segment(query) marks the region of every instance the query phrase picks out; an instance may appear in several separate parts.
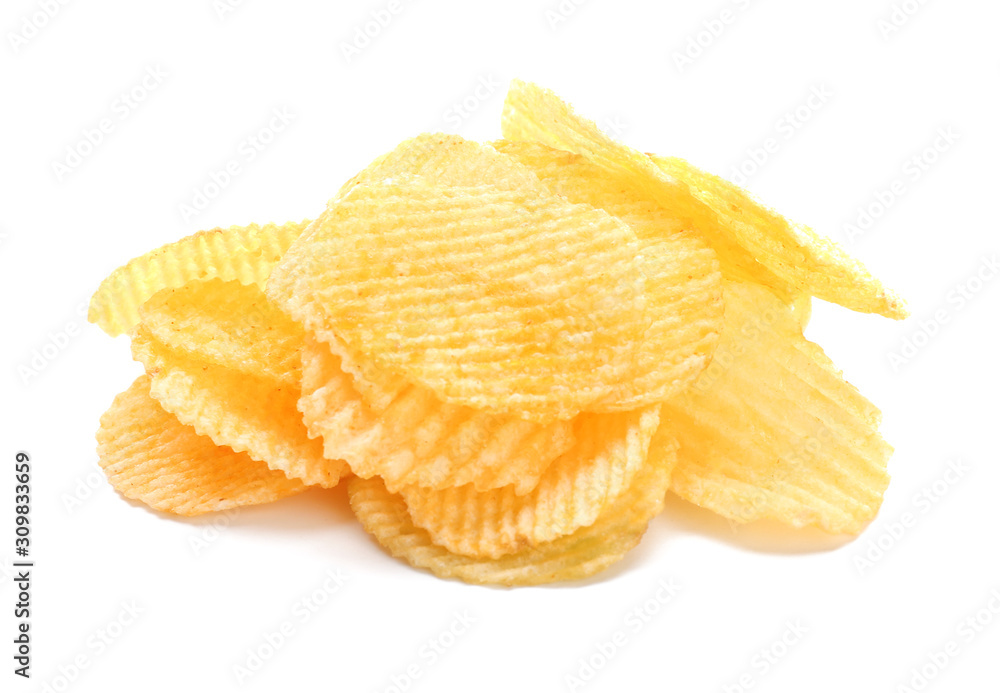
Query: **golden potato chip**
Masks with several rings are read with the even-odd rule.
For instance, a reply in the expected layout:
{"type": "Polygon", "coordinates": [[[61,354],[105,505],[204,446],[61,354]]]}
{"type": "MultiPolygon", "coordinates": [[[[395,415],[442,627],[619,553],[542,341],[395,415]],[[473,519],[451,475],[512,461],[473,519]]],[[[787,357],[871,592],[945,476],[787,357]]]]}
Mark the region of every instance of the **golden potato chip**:
{"type": "MultiPolygon", "coordinates": [[[[501,155],[489,145],[467,140],[457,135],[439,134],[423,134],[403,142],[390,152],[377,158],[372,164],[345,184],[331,203],[344,198],[357,186],[377,184],[383,181],[417,176],[425,182],[436,185],[477,187],[487,182],[494,188],[514,190],[534,187],[541,195],[545,191],[535,175],[528,169],[501,155]]],[[[407,378],[391,371],[356,353],[334,334],[325,331],[320,337],[341,360],[340,368],[350,374],[363,400],[376,412],[383,412],[410,384],[407,378]]],[[[285,295],[291,294],[295,289],[285,288],[285,295]]]]}
{"type": "Polygon", "coordinates": [[[691,194],[714,214],[726,233],[797,292],[803,292],[860,312],[877,313],[895,319],[903,319],[908,315],[904,302],[893,292],[887,289],[856,259],[834,241],[801,224],[794,224],[757,201],[746,191],[720,177],[704,172],[681,159],[652,156],[653,162],[672,179],[687,187],[691,194]]]}
{"type": "MultiPolygon", "coordinates": [[[[418,176],[430,184],[451,186],[478,186],[486,182],[493,186],[508,190],[527,186],[542,189],[537,179],[531,172],[500,155],[490,146],[465,139],[456,135],[426,133],[402,142],[393,150],[379,157],[361,172],[344,184],[334,200],[341,200],[359,185],[370,185],[400,177],[418,176]]],[[[355,384],[365,402],[378,412],[384,410],[409,384],[406,378],[379,367],[371,361],[352,353],[351,349],[333,334],[323,334],[323,338],[334,353],[341,358],[341,368],[353,376],[355,384]]]]}
{"type": "Polygon", "coordinates": [[[269,502],[301,492],[305,486],[243,453],[238,453],[227,447],[218,446],[162,409],[149,395],[149,378],[143,374],[127,390],[118,395],[109,409],[101,418],[101,425],[97,434],[99,461],[113,487],[128,498],[140,501],[155,509],[187,516],[269,502]]]}
{"type": "Polygon", "coordinates": [[[519,497],[511,486],[480,493],[471,485],[434,490],[416,486],[404,487],[400,492],[414,525],[427,531],[432,541],[454,553],[476,557],[496,558],[570,534],[580,528],[593,524],[604,510],[629,488],[634,476],[646,461],[650,441],[659,424],[659,404],[631,412],[612,414],[582,414],[573,420],[577,444],[548,467],[531,493],[519,497]]]}
{"type": "Polygon", "coordinates": [[[549,464],[572,447],[575,441],[571,423],[562,421],[544,425],[441,402],[430,390],[408,385],[378,416],[362,400],[337,358],[324,344],[307,335],[303,353],[302,397],[298,405],[311,437],[322,437],[326,456],[346,460],[355,474],[363,477],[382,476],[391,490],[414,484],[437,489],[468,483],[481,490],[512,485],[518,494],[530,493],[549,464]]]}
{"type": "Polygon", "coordinates": [[[193,281],[179,288],[160,291],[146,302],[139,311],[142,324],[154,339],[165,346],[213,364],[287,385],[298,387],[301,379],[301,351],[305,335],[303,328],[269,302],[258,285],[213,279],[206,281],[193,281]]]}
{"type": "Polygon", "coordinates": [[[495,559],[477,558],[455,554],[433,543],[428,533],[414,525],[402,497],[389,493],[379,477],[352,479],[348,487],[351,505],[365,529],[393,555],[444,578],[457,578],[470,583],[513,586],[540,584],[588,577],[621,560],[628,551],[639,543],[651,519],[662,509],[674,456],[666,435],[658,432],[656,452],[635,476],[629,489],[601,514],[597,521],[566,536],[495,559]]]}
{"type": "Polygon", "coordinates": [[[342,460],[325,459],[320,441],[310,439],[297,409],[298,389],[184,356],[161,345],[140,325],[135,331],[132,344],[134,357],[145,365],[151,378],[150,393],[163,408],[176,416],[181,422],[194,428],[198,434],[209,437],[218,445],[226,445],[308,484],[333,488],[348,469],[342,460]]]}
{"type": "Polygon", "coordinates": [[[646,327],[644,281],[635,233],[603,211],[530,192],[429,186],[414,180],[357,188],[330,208],[308,235],[291,247],[268,282],[268,296],[325,342],[329,333],[378,365],[432,391],[445,401],[541,422],[568,418],[608,395],[633,368],[646,327]]]}
{"type": "MultiPolygon", "coordinates": [[[[578,156],[533,143],[495,142],[492,147],[451,135],[422,135],[400,145],[346,184],[337,197],[341,199],[357,186],[413,174],[438,185],[474,186],[488,180],[492,186],[513,189],[534,187],[540,195],[556,193],[573,202],[600,208],[627,223],[639,237],[642,249],[643,271],[646,276],[647,308],[653,323],[644,336],[635,373],[623,377],[613,393],[602,402],[587,407],[592,411],[623,411],[658,402],[684,389],[708,363],[722,325],[722,299],[721,278],[716,255],[697,232],[682,229],[678,221],[655,203],[627,191],[603,169],[578,156]]],[[[364,400],[379,412],[406,386],[406,379],[389,373],[369,360],[358,357],[335,335],[323,335],[333,351],[342,358],[342,368],[352,374],[364,400]]]]}
{"type": "Polygon", "coordinates": [[[138,257],[112,272],[102,283],[91,299],[88,318],[111,336],[129,332],[138,321],[140,306],[161,289],[180,287],[194,280],[217,278],[262,286],[273,266],[310,222],[304,221],[300,223],[257,225],[202,231],[138,257]]]}
{"type": "MultiPolygon", "coordinates": [[[[605,402],[587,407],[594,411],[622,411],[660,401],[684,388],[707,364],[722,326],[721,277],[715,255],[698,233],[679,228],[679,223],[654,203],[626,191],[602,169],[578,156],[536,144],[499,141],[491,147],[452,135],[423,135],[405,142],[376,161],[342,188],[338,198],[345,196],[356,186],[414,174],[439,185],[475,186],[487,180],[492,186],[513,189],[535,186],[541,196],[553,191],[573,202],[599,207],[626,222],[641,237],[649,313],[658,308],[643,342],[637,372],[625,378],[605,402]],[[538,177],[559,185],[539,186],[538,177]],[[517,165],[496,153],[495,149],[515,160],[517,165]],[[655,289],[655,307],[649,290],[655,289]]],[[[340,339],[324,334],[333,351],[343,358],[342,368],[352,374],[364,400],[378,412],[407,385],[405,378],[393,376],[364,358],[356,358],[340,339]]]]}
{"type": "Polygon", "coordinates": [[[787,300],[802,292],[863,312],[873,312],[897,319],[907,315],[901,300],[876,280],[864,267],[833,242],[802,226],[793,226],[755,203],[739,189],[676,160],[656,159],[656,163],[647,156],[606,136],[593,122],[580,117],[553,92],[519,80],[513,81],[504,106],[501,131],[507,140],[534,141],[582,155],[620,177],[622,182],[661,204],[668,212],[693,223],[717,252],[726,278],[768,285],[787,300]]]}
{"type": "Polygon", "coordinates": [[[401,176],[418,176],[428,183],[440,186],[477,187],[486,184],[498,189],[511,191],[532,188],[544,191],[531,171],[498,154],[490,145],[464,139],[459,135],[440,134],[423,134],[403,142],[392,151],[378,158],[368,167],[344,185],[335,199],[342,199],[357,186],[377,184],[401,176]]]}
{"type": "Polygon", "coordinates": [[[331,333],[326,333],[322,336],[327,340],[323,342],[333,354],[340,359],[338,370],[352,376],[354,386],[364,403],[369,406],[373,413],[381,414],[409,388],[414,387],[405,377],[380,367],[373,361],[355,353],[344,343],[331,333]]]}
{"type": "Polygon", "coordinates": [[[139,313],[150,318],[164,342],[143,321],[134,329],[132,342],[133,356],[144,364],[151,377],[150,392],[162,407],[219,445],[229,446],[307,483],[333,487],[347,468],[343,461],[323,458],[321,442],[309,438],[296,405],[300,394],[299,377],[272,376],[273,366],[283,363],[290,368],[305,338],[301,328],[268,304],[259,287],[234,282],[210,281],[159,293],[139,313]],[[272,366],[260,365],[271,355],[276,356],[272,366]]]}
{"type": "Polygon", "coordinates": [[[536,143],[501,141],[494,143],[495,148],[531,169],[551,191],[575,203],[584,203],[603,210],[625,222],[637,235],[643,257],[646,280],[647,314],[652,321],[640,348],[638,366],[634,374],[623,382],[603,401],[589,407],[590,411],[622,411],[666,399],[687,387],[707,365],[717,344],[723,321],[722,280],[718,259],[699,233],[688,228],[653,201],[622,185],[617,178],[584,157],[536,143]]]}
{"type": "Polygon", "coordinates": [[[876,514],[889,479],[885,468],[892,449],[878,434],[879,411],[846,381],[820,348],[802,337],[800,316],[762,286],[732,283],[726,289],[726,326],[714,359],[692,388],[663,405],[662,424],[680,444],[671,489],[684,498],[740,523],[768,517],[796,526],[815,525],[831,532],[857,533],[876,514]]]}

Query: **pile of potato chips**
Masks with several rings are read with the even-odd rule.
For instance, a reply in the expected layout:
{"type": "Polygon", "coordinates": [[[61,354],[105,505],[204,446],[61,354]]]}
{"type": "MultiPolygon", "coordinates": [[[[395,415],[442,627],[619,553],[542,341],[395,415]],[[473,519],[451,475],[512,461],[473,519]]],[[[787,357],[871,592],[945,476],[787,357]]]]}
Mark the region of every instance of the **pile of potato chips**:
{"type": "Polygon", "coordinates": [[[130,333],[134,356],[146,370],[105,412],[98,435],[100,461],[115,489],[158,510],[190,515],[276,500],[314,486],[331,487],[348,478],[350,503],[364,527],[391,553],[438,575],[478,583],[518,585],[582,578],[613,564],[638,542],[669,491],[740,523],[763,518],[855,534],[876,514],[889,479],[885,467],[892,450],[878,434],[879,411],[847,383],[819,346],[802,337],[813,296],[856,310],[903,318],[903,303],[833,242],[774,213],[731,184],[677,159],[646,155],[610,139],[548,90],[515,80],[504,104],[501,141],[483,144],[448,135],[423,135],[403,143],[346,183],[315,221],[203,231],[133,260],[107,277],[91,301],[90,319],[111,335],[130,333]]]}

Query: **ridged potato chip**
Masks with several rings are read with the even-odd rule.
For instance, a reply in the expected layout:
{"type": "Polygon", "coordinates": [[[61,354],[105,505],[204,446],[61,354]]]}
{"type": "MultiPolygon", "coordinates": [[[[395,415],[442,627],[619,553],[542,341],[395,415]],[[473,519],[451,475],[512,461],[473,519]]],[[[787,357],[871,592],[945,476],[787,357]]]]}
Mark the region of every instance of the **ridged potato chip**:
{"type": "Polygon", "coordinates": [[[551,191],[575,203],[584,203],[603,210],[626,223],[639,239],[646,277],[647,314],[652,321],[641,346],[637,368],[631,377],[623,380],[607,399],[590,407],[591,411],[623,411],[666,399],[687,387],[707,365],[718,342],[723,322],[722,279],[717,256],[698,232],[688,228],[653,201],[626,187],[605,169],[579,155],[554,149],[538,143],[500,141],[493,144],[496,149],[531,169],[551,191]]]}
{"type": "Polygon", "coordinates": [[[622,559],[641,539],[650,521],[662,508],[675,455],[664,433],[649,460],[635,476],[631,485],[591,526],[581,528],[566,536],[495,559],[476,558],[455,554],[433,543],[428,533],[414,525],[402,497],[389,493],[379,478],[353,478],[348,486],[351,505],[365,529],[392,555],[444,578],[456,578],[470,583],[512,586],[540,584],[584,578],[595,574],[622,559]]]}
{"type": "MultiPolygon", "coordinates": [[[[509,190],[534,188],[539,195],[557,193],[571,202],[599,208],[627,223],[639,238],[646,282],[647,312],[652,322],[641,344],[636,366],[602,402],[587,406],[588,411],[625,411],[663,400],[689,384],[708,363],[722,327],[722,301],[721,276],[715,254],[697,232],[680,228],[680,224],[653,202],[621,189],[620,183],[602,169],[582,157],[534,143],[494,142],[492,147],[453,135],[423,135],[404,142],[376,161],[342,188],[337,199],[345,198],[356,186],[414,175],[437,185],[476,186],[487,180],[491,186],[509,190]]],[[[357,356],[334,335],[322,335],[342,361],[342,368],[352,374],[364,400],[379,412],[405,387],[406,379],[379,368],[371,361],[357,356]]]]}
{"type": "MultiPolygon", "coordinates": [[[[541,194],[545,190],[531,171],[499,153],[488,145],[468,140],[456,135],[442,134],[423,134],[403,142],[390,152],[379,157],[365,169],[346,183],[331,204],[345,197],[358,185],[371,185],[394,179],[417,177],[433,185],[476,187],[487,181],[492,187],[506,190],[535,189],[541,194]]],[[[341,360],[341,368],[353,377],[355,385],[365,402],[376,412],[383,412],[410,384],[407,378],[384,367],[357,353],[330,331],[322,331],[319,336],[341,360]]],[[[287,286],[281,291],[286,299],[298,289],[287,286]]],[[[272,287],[273,296],[278,294],[278,287],[272,287]]]]}
{"type": "Polygon", "coordinates": [[[143,375],[117,397],[104,415],[97,435],[99,462],[113,487],[126,497],[142,502],[157,510],[188,516],[274,501],[304,491],[305,486],[245,454],[217,445],[162,409],[149,393],[149,377],[143,375]]]}
{"type": "Polygon", "coordinates": [[[351,376],[355,387],[363,402],[371,408],[372,412],[380,414],[386,410],[410,388],[418,387],[411,384],[405,377],[382,368],[372,360],[357,354],[332,333],[324,333],[323,339],[330,352],[339,358],[339,370],[351,376]]]}
{"type": "Polygon", "coordinates": [[[269,297],[321,339],[331,332],[353,351],[437,394],[442,400],[543,423],[571,417],[612,393],[620,379],[634,369],[638,348],[646,329],[644,281],[635,233],[602,211],[530,192],[429,186],[416,180],[358,188],[329,208],[309,233],[291,247],[268,282],[269,297]]]}
{"type": "Polygon", "coordinates": [[[768,517],[796,526],[815,525],[834,533],[857,533],[876,514],[889,479],[885,466],[892,450],[878,433],[880,412],[846,381],[821,349],[801,336],[802,317],[764,287],[731,282],[726,291],[726,327],[713,362],[691,389],[663,404],[663,425],[680,444],[671,489],[683,498],[740,523],[768,517]]]}
{"type": "Polygon", "coordinates": [[[746,191],[720,177],[707,173],[680,159],[652,155],[652,159],[659,169],[686,187],[694,197],[714,214],[718,223],[738,244],[791,286],[792,293],[801,292],[862,312],[877,313],[895,319],[904,319],[908,314],[904,301],[882,285],[863,265],[836,242],[801,224],[794,224],[762,204],[746,191]]]}
{"type": "Polygon", "coordinates": [[[427,531],[434,543],[458,554],[484,558],[496,558],[570,534],[580,528],[593,524],[604,510],[629,488],[634,476],[646,461],[650,441],[659,424],[659,404],[631,412],[614,414],[583,414],[574,419],[576,445],[548,467],[531,493],[519,497],[511,486],[480,493],[471,484],[437,491],[417,486],[404,487],[400,492],[414,525],[427,531]]]}
{"type": "Polygon", "coordinates": [[[438,489],[469,483],[481,491],[513,484],[516,493],[525,494],[532,490],[549,464],[574,446],[573,426],[567,421],[541,425],[512,417],[500,416],[458,405],[443,403],[428,389],[409,385],[377,416],[358,394],[351,379],[340,367],[340,361],[324,343],[307,336],[303,352],[302,397],[298,405],[311,436],[323,438],[326,457],[345,459],[358,477],[382,476],[390,490],[413,484],[438,489]]]}
{"type": "Polygon", "coordinates": [[[575,114],[571,107],[549,90],[515,79],[508,93],[502,117],[502,133],[507,140],[534,141],[582,155],[621,177],[623,183],[646,195],[680,218],[692,222],[717,252],[725,275],[730,279],[760,283],[770,287],[787,300],[802,292],[863,312],[872,312],[898,319],[907,315],[902,301],[831,240],[822,237],[806,227],[793,226],[752,202],[748,196],[729,184],[672,160],[657,159],[657,164],[647,156],[606,136],[594,123],[575,114]]]}
{"type": "Polygon", "coordinates": [[[109,275],[91,298],[88,319],[112,336],[130,332],[139,319],[139,308],[152,296],[163,289],[180,287],[191,281],[215,278],[262,286],[272,268],[291,244],[309,224],[309,220],[298,223],[235,226],[225,229],[218,228],[199,232],[135,258],[109,275]]]}
{"type": "Polygon", "coordinates": [[[534,188],[540,192],[544,191],[535,175],[528,169],[497,153],[490,145],[464,139],[457,135],[427,133],[405,141],[393,150],[379,158],[343,186],[335,199],[344,199],[356,186],[377,184],[401,176],[417,176],[429,183],[441,186],[476,187],[486,183],[495,188],[507,191],[534,188]]]}
{"type": "Polygon", "coordinates": [[[297,374],[304,335],[300,327],[267,303],[263,293],[256,286],[215,280],[164,291],[153,297],[140,312],[143,321],[134,329],[132,341],[133,356],[144,365],[151,378],[150,393],[162,407],[219,445],[229,446],[307,483],[333,487],[348,468],[343,461],[324,458],[321,443],[310,438],[296,406],[301,392],[297,374]],[[286,376],[272,377],[274,365],[294,366],[291,383],[286,376]],[[157,333],[145,324],[147,314],[157,333]],[[271,365],[264,365],[271,354],[276,358],[271,365]]]}
{"type": "Polygon", "coordinates": [[[301,380],[301,350],[306,336],[302,328],[269,302],[263,292],[255,284],[243,285],[238,282],[214,279],[206,281],[194,281],[176,289],[162,290],[140,308],[141,323],[153,338],[168,348],[201,358],[209,363],[297,388],[301,380]]]}

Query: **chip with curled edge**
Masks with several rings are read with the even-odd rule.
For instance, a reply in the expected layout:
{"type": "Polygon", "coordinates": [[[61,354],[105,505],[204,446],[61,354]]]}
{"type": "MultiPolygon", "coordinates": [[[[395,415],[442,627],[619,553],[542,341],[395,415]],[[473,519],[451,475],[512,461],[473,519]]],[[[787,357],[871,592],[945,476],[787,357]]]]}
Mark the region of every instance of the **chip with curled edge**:
{"type": "Polygon", "coordinates": [[[193,283],[155,295],[139,314],[148,317],[152,328],[141,321],[132,334],[133,356],[144,364],[150,376],[150,393],[167,411],[219,445],[229,446],[307,483],[333,487],[348,468],[342,460],[324,458],[321,442],[310,439],[296,407],[300,393],[298,369],[304,334],[299,326],[270,304],[257,286],[215,280],[193,283]],[[284,363],[290,374],[274,375],[274,365],[284,363]]]}
{"type": "Polygon", "coordinates": [[[367,478],[380,476],[392,491],[410,485],[439,489],[468,484],[481,491],[509,486],[518,496],[531,492],[550,463],[574,446],[573,423],[564,421],[541,424],[443,402],[425,388],[407,385],[378,414],[360,398],[351,378],[341,367],[339,358],[323,343],[308,335],[303,350],[302,396],[298,405],[311,436],[323,439],[325,456],[347,460],[355,474],[367,478]]]}
{"type": "Polygon", "coordinates": [[[444,578],[456,578],[470,583],[512,586],[541,584],[589,577],[620,561],[641,539],[650,521],[661,511],[675,459],[673,445],[665,438],[637,474],[628,489],[589,526],[580,528],[568,535],[494,559],[465,556],[453,553],[433,542],[427,531],[415,526],[402,497],[388,492],[380,479],[353,478],[348,485],[351,505],[362,524],[390,554],[444,578]]]}
{"type": "Polygon", "coordinates": [[[679,442],[678,466],[670,487],[682,497],[740,523],[769,517],[796,526],[814,525],[832,533],[857,533],[876,515],[889,480],[886,465],[892,449],[877,432],[881,414],[842,375],[820,348],[802,336],[803,316],[761,286],[732,282],[726,289],[726,328],[714,362],[689,390],[663,404],[663,424],[679,442]]]}
{"type": "Polygon", "coordinates": [[[115,399],[113,404],[101,418],[101,425],[97,435],[99,463],[113,487],[126,497],[140,501],[155,509],[182,515],[193,515],[274,501],[304,491],[306,486],[244,453],[237,452],[200,435],[164,410],[149,394],[149,377],[143,375],[115,399]]]}
{"type": "Polygon", "coordinates": [[[898,320],[907,315],[903,300],[883,286],[868,270],[838,245],[805,226],[791,224],[757,204],[739,188],[675,159],[654,159],[605,135],[593,122],[576,114],[571,107],[551,91],[521,80],[513,80],[505,102],[502,119],[502,133],[507,140],[537,142],[585,156],[624,184],[647,196],[678,217],[693,223],[718,254],[727,279],[764,284],[788,300],[802,292],[862,312],[878,313],[898,320]]]}
{"type": "Polygon", "coordinates": [[[510,486],[485,492],[478,491],[470,484],[437,491],[417,486],[405,487],[400,491],[414,524],[428,532],[433,542],[457,554],[487,558],[496,558],[567,535],[591,524],[628,489],[635,475],[646,461],[648,448],[659,423],[659,404],[624,413],[579,415],[574,421],[575,445],[546,469],[531,493],[519,497],[510,486]]]}
{"type": "Polygon", "coordinates": [[[138,321],[140,307],[156,293],[164,289],[181,287],[191,281],[215,278],[262,286],[274,266],[294,240],[303,232],[310,221],[294,223],[239,226],[201,231],[173,243],[167,244],[132,260],[109,275],[91,298],[88,319],[112,336],[130,332],[138,321]]]}

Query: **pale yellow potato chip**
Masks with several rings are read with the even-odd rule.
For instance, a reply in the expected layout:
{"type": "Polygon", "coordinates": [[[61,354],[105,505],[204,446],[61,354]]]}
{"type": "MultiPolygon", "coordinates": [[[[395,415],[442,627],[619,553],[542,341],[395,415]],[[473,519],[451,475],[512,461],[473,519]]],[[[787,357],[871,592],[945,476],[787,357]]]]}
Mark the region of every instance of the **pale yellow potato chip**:
{"type": "Polygon", "coordinates": [[[206,363],[159,345],[140,324],[132,337],[133,356],[144,364],[151,378],[150,393],[163,408],[176,416],[181,422],[194,428],[198,434],[210,437],[217,445],[226,445],[309,485],[333,487],[348,470],[344,461],[324,458],[322,442],[310,439],[297,408],[300,389],[206,363]]]}
{"type": "Polygon", "coordinates": [[[269,302],[258,286],[213,279],[206,281],[193,281],[179,288],[163,290],[147,301],[140,310],[142,324],[154,339],[169,348],[204,360],[209,363],[297,388],[301,380],[301,350],[305,335],[303,328],[269,302]]]}
{"type": "Polygon", "coordinates": [[[658,432],[656,452],[635,476],[630,487],[588,527],[583,527],[566,536],[495,559],[477,558],[455,554],[433,543],[428,532],[414,525],[402,497],[389,492],[379,478],[364,479],[359,477],[352,479],[348,487],[351,505],[362,524],[388,552],[416,567],[427,569],[439,577],[459,579],[469,583],[513,586],[539,584],[586,578],[597,573],[622,559],[628,551],[638,544],[650,521],[662,508],[674,460],[673,450],[666,435],[658,432]]]}
{"type": "Polygon", "coordinates": [[[876,515],[889,480],[886,468],[892,449],[877,432],[881,413],[845,380],[821,348],[802,337],[802,316],[762,286],[732,282],[726,289],[726,327],[712,363],[689,390],[663,404],[662,425],[680,444],[671,489],[683,498],[740,523],[769,517],[795,526],[814,525],[835,533],[857,533],[876,515]]]}
{"type": "Polygon", "coordinates": [[[708,364],[718,341],[723,322],[722,277],[717,256],[698,232],[686,227],[655,202],[622,185],[619,179],[583,156],[554,149],[538,143],[500,141],[493,144],[496,149],[531,169],[550,190],[575,203],[584,203],[603,210],[626,223],[638,236],[646,278],[647,315],[652,320],[640,347],[638,365],[633,375],[623,380],[605,400],[590,407],[591,411],[623,411],[666,399],[685,389],[708,364]]]}
{"type": "Polygon", "coordinates": [[[333,487],[347,470],[344,461],[324,458],[321,441],[311,440],[297,408],[300,389],[298,374],[304,331],[279,311],[268,305],[262,291],[255,286],[214,280],[159,293],[139,312],[156,326],[157,334],[142,321],[134,330],[132,341],[133,356],[143,363],[151,377],[150,393],[165,409],[219,445],[229,446],[307,483],[333,487]],[[290,374],[274,374],[280,363],[291,369],[290,374]]]}
{"type": "Polygon", "coordinates": [[[140,501],[157,510],[187,516],[269,502],[301,492],[305,486],[245,454],[214,443],[168,413],[149,395],[149,377],[143,374],[128,389],[117,396],[109,409],[101,418],[101,425],[97,434],[99,462],[113,487],[127,498],[140,501]]]}
{"type": "MultiPolygon", "coordinates": [[[[453,135],[423,135],[406,141],[376,161],[342,188],[337,199],[342,199],[358,186],[415,175],[436,185],[477,186],[488,180],[491,186],[509,190],[534,188],[538,195],[557,193],[573,203],[583,203],[602,209],[626,222],[639,237],[647,292],[647,311],[653,321],[643,340],[635,369],[601,402],[587,407],[593,411],[625,411],[660,401],[684,389],[708,363],[722,327],[722,282],[715,254],[698,233],[684,228],[656,204],[626,190],[602,169],[579,156],[531,143],[494,142],[492,147],[453,135]]],[[[373,361],[357,355],[335,335],[323,333],[322,337],[342,360],[342,368],[351,374],[364,400],[379,412],[407,385],[407,379],[377,366],[373,361]]]]}
{"type": "MultiPolygon", "coordinates": [[[[357,185],[371,185],[386,181],[410,179],[414,176],[434,185],[478,187],[487,181],[492,187],[507,190],[535,188],[542,195],[546,190],[531,171],[499,153],[488,145],[468,140],[456,135],[442,134],[423,134],[401,143],[390,152],[379,157],[365,169],[346,183],[331,204],[346,197],[357,185]]],[[[411,384],[407,378],[356,353],[333,333],[324,331],[320,337],[341,360],[341,368],[353,377],[355,386],[365,402],[376,412],[382,412],[411,384]]],[[[288,286],[283,290],[286,297],[298,289],[288,286]]]]}
{"type": "Polygon", "coordinates": [[[720,177],[707,173],[680,159],[650,155],[661,172],[688,188],[691,195],[714,214],[722,229],[743,248],[788,284],[793,292],[802,292],[860,312],[877,313],[895,319],[904,319],[908,314],[904,300],[886,288],[855,258],[836,242],[801,224],[794,224],[762,204],[746,191],[720,177]]]}
{"type": "Polygon", "coordinates": [[[541,193],[545,191],[532,171],[500,155],[488,144],[467,140],[457,135],[427,133],[405,141],[390,152],[381,156],[342,187],[335,200],[345,198],[356,186],[376,184],[402,176],[417,176],[429,183],[441,186],[476,187],[485,184],[503,190],[522,190],[533,187],[541,193]]]}
{"type": "Polygon", "coordinates": [[[323,335],[324,343],[333,354],[339,358],[339,369],[352,377],[354,387],[366,405],[376,414],[381,414],[387,409],[410,388],[416,387],[403,376],[381,367],[372,360],[357,354],[333,334],[326,331],[323,335]]]}
{"type": "Polygon", "coordinates": [[[215,278],[262,286],[272,268],[291,244],[309,224],[309,220],[298,223],[235,226],[225,229],[218,228],[199,232],[135,258],[109,275],[102,283],[91,299],[88,318],[111,336],[129,332],[139,320],[139,308],[152,296],[163,289],[180,287],[191,281],[215,278]]]}
{"type": "Polygon", "coordinates": [[[574,419],[576,445],[548,467],[531,493],[519,497],[511,486],[480,493],[471,485],[435,490],[417,486],[405,486],[400,493],[405,502],[414,525],[426,530],[434,543],[458,554],[486,558],[496,558],[570,534],[581,527],[589,526],[628,489],[634,476],[646,461],[650,441],[659,424],[659,404],[631,412],[612,414],[583,414],[574,419]]]}
{"type": "Polygon", "coordinates": [[[575,444],[571,422],[560,421],[549,424],[538,424],[507,416],[500,416],[458,405],[445,404],[426,388],[407,386],[378,415],[362,400],[353,383],[327,345],[307,336],[303,352],[302,397],[298,405],[311,437],[322,437],[326,457],[346,459],[355,474],[363,477],[382,476],[391,490],[414,484],[439,489],[468,483],[481,490],[511,485],[522,495],[532,490],[547,467],[575,444]]]}
{"type": "Polygon", "coordinates": [[[436,187],[415,180],[358,188],[329,208],[309,233],[290,249],[268,282],[269,297],[324,342],[331,334],[355,353],[432,391],[445,401],[544,423],[569,418],[606,397],[635,367],[638,349],[646,329],[644,281],[635,233],[603,211],[526,191],[501,191],[488,187],[436,187]]]}
{"type": "MultiPolygon", "coordinates": [[[[508,190],[534,186],[541,192],[541,187],[537,179],[531,172],[500,155],[490,146],[465,139],[457,135],[437,133],[426,133],[404,141],[391,151],[379,157],[361,172],[344,184],[332,202],[342,199],[359,185],[371,185],[394,179],[417,176],[426,181],[438,185],[475,187],[487,182],[494,187],[508,190]]],[[[353,376],[355,384],[365,402],[378,412],[383,410],[410,385],[406,378],[379,367],[372,361],[355,355],[349,347],[333,334],[325,333],[321,336],[334,353],[341,358],[341,368],[353,376]]]]}
{"type": "Polygon", "coordinates": [[[715,249],[726,278],[766,284],[788,301],[802,292],[863,312],[872,312],[899,319],[906,316],[904,303],[834,242],[803,226],[793,226],[751,202],[749,197],[729,184],[676,161],[657,158],[656,163],[647,156],[606,136],[594,123],[575,114],[570,106],[549,90],[515,79],[508,93],[502,117],[502,133],[507,140],[533,141],[582,155],[621,178],[622,183],[646,195],[672,214],[693,224],[715,249]]]}

